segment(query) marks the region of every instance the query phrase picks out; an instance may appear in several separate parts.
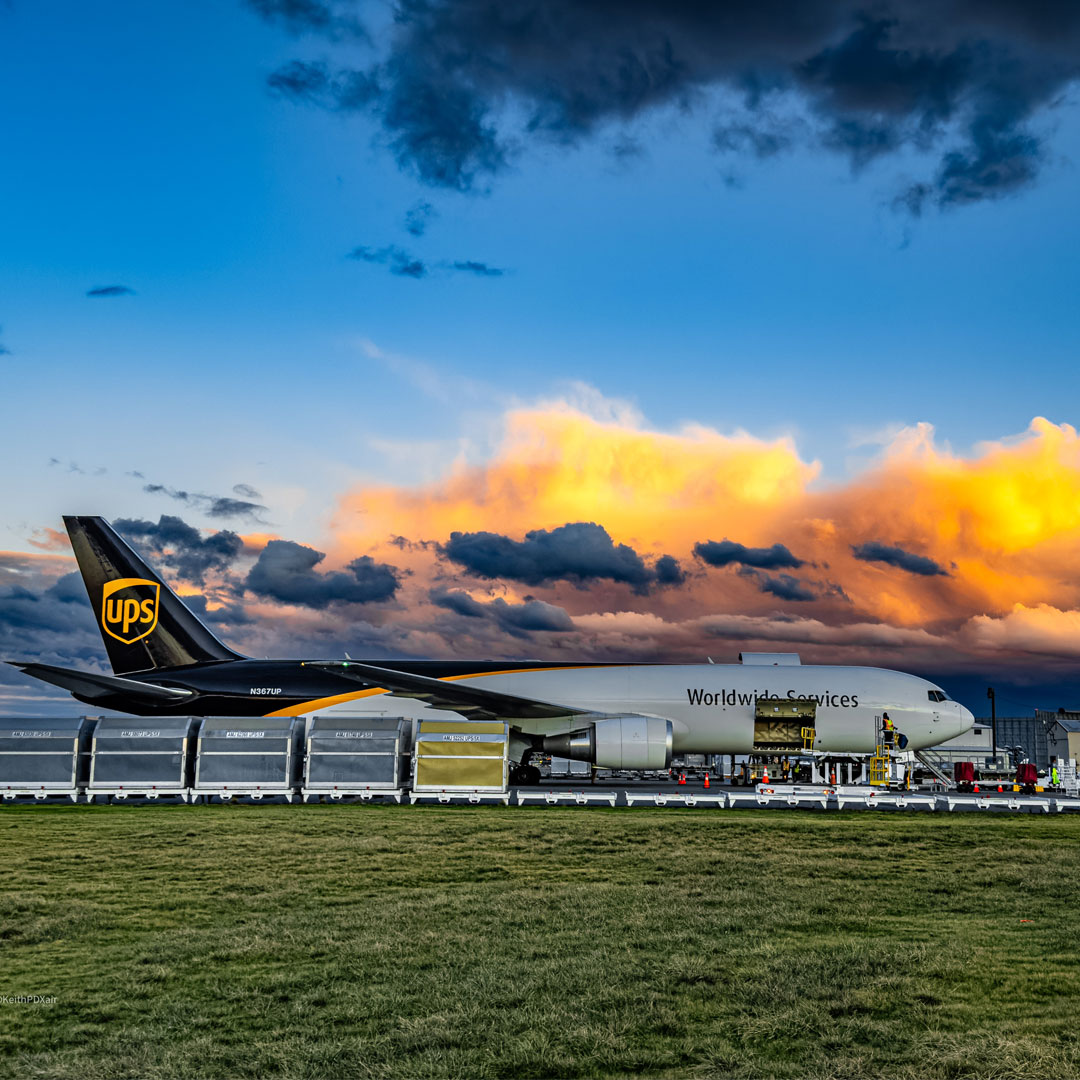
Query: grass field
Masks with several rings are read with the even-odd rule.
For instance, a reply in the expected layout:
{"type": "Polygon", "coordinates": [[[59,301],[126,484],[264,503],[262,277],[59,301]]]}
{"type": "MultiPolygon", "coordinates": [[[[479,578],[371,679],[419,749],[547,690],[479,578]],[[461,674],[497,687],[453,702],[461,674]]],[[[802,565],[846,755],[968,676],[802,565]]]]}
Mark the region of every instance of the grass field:
{"type": "Polygon", "coordinates": [[[0,1071],[16,1077],[596,1077],[1071,1077],[1080,1076],[1079,818],[1063,817],[725,811],[332,806],[3,807],[0,994],[54,996],[55,1004],[0,1004],[0,1071]]]}

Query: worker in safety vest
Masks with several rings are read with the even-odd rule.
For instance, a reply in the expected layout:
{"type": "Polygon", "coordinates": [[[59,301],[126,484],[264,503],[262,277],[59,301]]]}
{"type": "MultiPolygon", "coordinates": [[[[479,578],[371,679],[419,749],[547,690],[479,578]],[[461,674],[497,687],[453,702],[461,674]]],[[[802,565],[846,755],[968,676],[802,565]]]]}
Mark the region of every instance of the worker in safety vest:
{"type": "Polygon", "coordinates": [[[1051,786],[1055,788],[1059,785],[1059,773],[1056,758],[1052,758],[1050,764],[1049,777],[1051,786]]]}
{"type": "Polygon", "coordinates": [[[883,744],[888,750],[894,746],[895,730],[894,724],[887,712],[882,715],[883,744]]]}

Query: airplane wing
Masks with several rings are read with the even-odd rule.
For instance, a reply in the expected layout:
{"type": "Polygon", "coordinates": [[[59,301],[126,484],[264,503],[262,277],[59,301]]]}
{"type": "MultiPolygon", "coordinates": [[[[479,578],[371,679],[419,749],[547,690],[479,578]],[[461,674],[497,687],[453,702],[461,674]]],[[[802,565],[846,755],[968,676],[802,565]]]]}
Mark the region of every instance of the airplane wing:
{"type": "Polygon", "coordinates": [[[595,711],[525,698],[472,685],[467,681],[450,681],[393,670],[357,661],[308,661],[304,666],[318,667],[363,684],[369,688],[384,687],[392,696],[419,699],[433,708],[455,711],[474,719],[543,719],[582,715],[595,715],[595,711]]]}
{"type": "Polygon", "coordinates": [[[138,701],[156,705],[175,704],[195,695],[194,691],[160,686],[131,679],[78,671],[44,664],[15,662],[8,661],[10,665],[16,667],[31,676],[60,687],[83,698],[92,699],[102,699],[121,694],[138,701]]]}

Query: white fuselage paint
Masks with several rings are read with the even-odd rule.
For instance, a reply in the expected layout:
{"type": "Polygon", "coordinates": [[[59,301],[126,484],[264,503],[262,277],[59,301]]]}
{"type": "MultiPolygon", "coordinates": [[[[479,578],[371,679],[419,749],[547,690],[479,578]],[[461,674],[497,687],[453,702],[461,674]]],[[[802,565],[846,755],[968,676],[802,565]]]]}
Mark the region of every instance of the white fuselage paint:
{"type": "MultiPolygon", "coordinates": [[[[513,672],[469,678],[469,684],[526,698],[602,713],[658,716],[672,721],[675,753],[749,753],[753,745],[754,717],[758,698],[812,698],[818,701],[814,723],[816,733],[815,750],[866,753],[873,752],[880,718],[886,710],[899,732],[907,736],[909,751],[936,745],[971,729],[974,715],[954,700],[933,701],[929,693],[941,689],[920,677],[880,668],[803,665],[699,665],[635,665],[595,668],[574,668],[513,672]]],[[[446,716],[448,712],[432,710],[414,700],[376,695],[334,706],[332,711],[353,715],[374,714],[420,717],[446,716]]],[[[512,726],[528,734],[553,734],[584,727],[589,719],[577,716],[550,720],[512,720],[512,726]]]]}

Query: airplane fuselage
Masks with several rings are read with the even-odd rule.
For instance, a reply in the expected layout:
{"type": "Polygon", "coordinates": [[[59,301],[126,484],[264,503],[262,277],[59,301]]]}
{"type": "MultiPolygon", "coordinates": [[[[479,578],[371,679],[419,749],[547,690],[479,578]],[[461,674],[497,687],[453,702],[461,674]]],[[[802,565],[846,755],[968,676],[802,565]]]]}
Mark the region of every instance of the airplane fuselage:
{"type": "MultiPolygon", "coordinates": [[[[874,749],[881,717],[886,710],[912,750],[935,745],[970,729],[973,715],[960,704],[946,699],[937,686],[916,676],[879,668],[802,665],[718,665],[590,664],[569,666],[538,662],[380,661],[382,667],[470,685],[601,714],[625,714],[661,717],[672,722],[674,751],[681,753],[750,753],[755,747],[755,720],[767,700],[815,702],[815,749],[867,753],[874,749]]],[[[385,689],[373,684],[363,688],[328,671],[293,661],[244,659],[128,675],[133,680],[194,691],[195,697],[166,707],[133,706],[131,701],[94,699],[92,705],[149,715],[275,716],[338,712],[414,716],[446,715],[408,697],[388,697],[385,689]]],[[[551,735],[582,727],[581,715],[512,721],[514,728],[526,735],[551,735]]]]}

